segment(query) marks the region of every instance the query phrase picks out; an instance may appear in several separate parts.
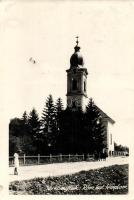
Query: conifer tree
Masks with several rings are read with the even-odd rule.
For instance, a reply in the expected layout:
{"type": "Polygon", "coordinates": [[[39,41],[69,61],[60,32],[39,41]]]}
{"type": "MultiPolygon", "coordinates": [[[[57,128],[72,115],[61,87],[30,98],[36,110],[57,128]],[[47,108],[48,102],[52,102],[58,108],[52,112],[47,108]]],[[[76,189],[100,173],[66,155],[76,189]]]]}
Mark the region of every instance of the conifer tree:
{"type": "Polygon", "coordinates": [[[90,147],[90,152],[94,153],[95,152],[100,153],[104,147],[104,127],[101,114],[98,108],[94,103],[92,99],[89,99],[89,102],[86,108],[85,119],[85,123],[87,142],[86,146],[88,150],[90,147]]]}
{"type": "Polygon", "coordinates": [[[47,139],[47,145],[52,149],[54,146],[56,142],[56,112],[54,104],[52,95],[49,95],[46,101],[44,109],[43,108],[42,118],[41,123],[42,121],[42,132],[43,136],[47,139]]]}
{"type": "Polygon", "coordinates": [[[60,97],[57,99],[56,106],[56,112],[59,113],[62,111],[63,111],[64,108],[63,103],[61,98],[60,97]]]}
{"type": "Polygon", "coordinates": [[[62,140],[61,136],[62,138],[63,128],[62,126],[64,118],[63,112],[64,114],[64,109],[63,105],[62,100],[61,98],[58,98],[56,102],[55,108],[56,110],[56,151],[58,154],[61,150],[61,146],[62,140]]]}
{"type": "Polygon", "coordinates": [[[22,122],[25,124],[29,123],[28,122],[28,116],[26,111],[25,110],[22,116],[22,122]]]}
{"type": "Polygon", "coordinates": [[[59,146],[60,152],[61,153],[66,153],[64,154],[71,153],[72,153],[72,148],[71,144],[73,143],[70,143],[72,136],[73,138],[72,133],[72,122],[73,124],[72,115],[72,111],[68,108],[64,110],[61,115],[60,124],[60,133],[58,139],[59,146]]]}
{"type": "Polygon", "coordinates": [[[38,114],[36,110],[34,109],[36,108],[33,108],[29,115],[29,117],[28,121],[31,135],[33,138],[34,139],[36,140],[38,137],[38,136],[40,129],[40,122],[38,114]]]}
{"type": "Polygon", "coordinates": [[[61,119],[64,108],[63,106],[62,99],[60,98],[58,98],[55,106],[56,112],[56,129],[58,134],[60,131],[61,119]]]}
{"type": "Polygon", "coordinates": [[[29,135],[28,137],[29,145],[29,149],[28,147],[26,148],[28,152],[29,155],[29,153],[32,154],[36,154],[40,153],[40,142],[41,138],[40,127],[40,122],[38,114],[35,108],[33,108],[29,115],[28,120],[29,135]]]}
{"type": "Polygon", "coordinates": [[[21,131],[23,134],[23,136],[26,135],[28,136],[29,134],[29,128],[28,119],[28,115],[26,111],[24,111],[24,112],[21,119],[21,131]]]}

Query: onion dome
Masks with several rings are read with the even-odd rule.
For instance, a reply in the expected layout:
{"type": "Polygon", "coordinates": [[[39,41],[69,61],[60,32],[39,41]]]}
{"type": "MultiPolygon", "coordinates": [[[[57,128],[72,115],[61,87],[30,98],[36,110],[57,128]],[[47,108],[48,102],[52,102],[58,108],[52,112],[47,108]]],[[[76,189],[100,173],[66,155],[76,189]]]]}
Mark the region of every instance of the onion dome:
{"type": "Polygon", "coordinates": [[[76,45],[74,48],[75,50],[74,54],[71,56],[70,61],[70,67],[73,68],[82,67],[84,64],[84,62],[82,54],[80,52],[80,47],[78,46],[79,40],[78,42],[78,37],[75,38],[77,38],[76,45]]]}

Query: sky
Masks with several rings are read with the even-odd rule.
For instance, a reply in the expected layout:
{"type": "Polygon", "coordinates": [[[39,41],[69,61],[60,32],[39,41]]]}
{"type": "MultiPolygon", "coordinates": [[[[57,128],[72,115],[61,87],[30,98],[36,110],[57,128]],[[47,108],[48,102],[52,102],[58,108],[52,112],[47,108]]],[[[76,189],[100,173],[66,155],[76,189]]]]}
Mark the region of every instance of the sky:
{"type": "Polygon", "coordinates": [[[1,1],[0,12],[0,91],[2,91],[0,110],[2,114],[2,119],[9,123],[10,118],[21,117],[25,110],[29,113],[34,106],[38,112],[40,117],[48,95],[52,94],[55,102],[58,97],[63,98],[64,107],[66,107],[67,76],[66,71],[70,66],[70,57],[73,53],[77,34],[79,37],[79,44],[81,48],[81,52],[84,58],[85,66],[88,70],[87,87],[88,98],[92,97],[95,103],[116,122],[113,127],[114,140],[119,144],[130,146],[133,137],[134,105],[134,86],[133,82],[134,63],[133,59],[134,51],[134,30],[133,26],[134,22],[134,2],[121,1],[102,1],[99,3],[96,1],[77,1],[73,2],[67,1],[13,1],[1,1]],[[30,57],[36,60],[36,65],[29,61],[30,57]]]}

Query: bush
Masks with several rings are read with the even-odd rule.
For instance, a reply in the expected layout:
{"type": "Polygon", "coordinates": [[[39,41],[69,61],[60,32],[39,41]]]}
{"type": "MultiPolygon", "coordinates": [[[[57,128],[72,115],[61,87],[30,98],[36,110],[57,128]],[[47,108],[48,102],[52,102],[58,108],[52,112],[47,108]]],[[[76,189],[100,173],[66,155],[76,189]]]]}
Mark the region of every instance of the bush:
{"type": "Polygon", "coordinates": [[[21,190],[21,194],[127,194],[128,192],[128,165],[113,165],[115,166],[106,167],[99,169],[87,171],[82,171],[78,173],[71,175],[62,176],[58,177],[38,178],[33,179],[24,181],[15,181],[11,183],[9,187],[10,191],[10,193],[15,194],[20,192],[21,190]]]}

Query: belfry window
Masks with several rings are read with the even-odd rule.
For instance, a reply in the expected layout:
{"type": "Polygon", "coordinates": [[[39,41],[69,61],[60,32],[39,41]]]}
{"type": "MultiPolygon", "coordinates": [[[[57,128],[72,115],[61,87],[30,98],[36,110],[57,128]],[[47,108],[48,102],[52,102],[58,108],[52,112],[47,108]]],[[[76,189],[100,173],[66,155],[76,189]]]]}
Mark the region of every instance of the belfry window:
{"type": "Polygon", "coordinates": [[[84,92],[86,92],[86,82],[84,80],[84,92]]]}
{"type": "Polygon", "coordinates": [[[76,103],[77,102],[73,101],[72,108],[76,108],[76,103]]]}
{"type": "Polygon", "coordinates": [[[72,82],[72,90],[77,90],[77,80],[73,79],[72,82]]]}

